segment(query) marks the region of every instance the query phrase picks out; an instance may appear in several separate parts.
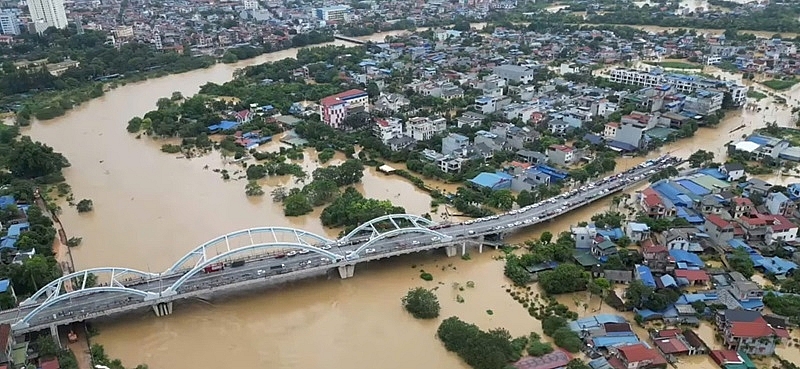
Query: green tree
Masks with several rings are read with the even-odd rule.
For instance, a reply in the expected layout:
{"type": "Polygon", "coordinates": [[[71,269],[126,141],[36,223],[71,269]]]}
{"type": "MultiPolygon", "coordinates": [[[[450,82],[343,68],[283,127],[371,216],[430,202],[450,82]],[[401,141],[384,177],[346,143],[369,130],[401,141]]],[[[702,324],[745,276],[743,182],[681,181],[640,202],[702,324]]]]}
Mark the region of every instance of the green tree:
{"type": "Polygon", "coordinates": [[[79,213],[82,213],[89,212],[93,211],[93,201],[89,199],[82,199],[77,203],[76,208],[79,213]]]}
{"type": "Polygon", "coordinates": [[[422,287],[418,287],[410,290],[402,299],[402,303],[405,309],[417,319],[432,319],[439,316],[440,306],[437,296],[431,291],[422,287]]]}
{"type": "Polygon", "coordinates": [[[747,251],[740,248],[736,248],[733,253],[727,256],[727,260],[731,268],[732,269],[741,273],[746,278],[750,278],[755,273],[755,269],[754,264],[747,251]]]}
{"type": "Polygon", "coordinates": [[[245,187],[245,192],[247,196],[260,196],[264,195],[264,192],[261,185],[256,181],[254,180],[250,180],[245,187]]]}
{"type": "Polygon", "coordinates": [[[60,170],[70,165],[65,157],[59,153],[54,152],[52,148],[39,142],[33,142],[28,136],[23,136],[20,140],[12,144],[11,150],[6,161],[8,168],[16,177],[32,179],[54,175],[60,176],[60,170]]]}
{"type": "Polygon", "coordinates": [[[314,210],[307,197],[301,193],[297,193],[288,196],[283,200],[284,206],[284,216],[298,216],[306,214],[314,210]]]}
{"type": "Polygon", "coordinates": [[[543,290],[550,294],[560,294],[586,290],[588,282],[588,277],[586,272],[580,267],[574,264],[568,263],[564,263],[557,266],[554,270],[546,271],[539,273],[539,283],[543,290]]]}

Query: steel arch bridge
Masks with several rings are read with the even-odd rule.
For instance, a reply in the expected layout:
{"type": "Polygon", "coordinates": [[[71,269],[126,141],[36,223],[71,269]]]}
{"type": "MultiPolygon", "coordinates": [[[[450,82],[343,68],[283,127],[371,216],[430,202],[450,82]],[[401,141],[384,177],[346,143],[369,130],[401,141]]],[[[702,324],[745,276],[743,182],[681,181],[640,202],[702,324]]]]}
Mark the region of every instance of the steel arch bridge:
{"type": "Polygon", "coordinates": [[[177,294],[179,289],[191,278],[208,266],[247,252],[275,249],[279,250],[292,249],[313,252],[335,263],[345,260],[345,256],[317,247],[325,245],[342,245],[358,239],[364,233],[369,232],[369,236],[365,243],[356,248],[352,253],[356,259],[368,248],[382,241],[402,234],[415,233],[431,235],[445,240],[448,236],[430,228],[435,222],[419,216],[408,214],[391,214],[376,218],[362,224],[338,240],[332,240],[314,233],[287,227],[259,227],[240,230],[216,237],[194,248],[179,259],[163,273],[150,273],[128,268],[108,267],[92,268],[65,275],[49,283],[20,304],[20,308],[36,307],[19,320],[18,324],[25,327],[39,314],[66,300],[97,293],[113,293],[140,297],[144,300],[155,300],[177,294]],[[151,285],[148,281],[168,276],[179,276],[178,279],[162,290],[151,285]],[[89,282],[93,278],[103,283],[96,286],[89,282]]]}
{"type": "Polygon", "coordinates": [[[138,281],[144,282],[151,278],[158,277],[158,274],[149,273],[127,268],[102,267],[88,269],[72,273],[61,277],[49,283],[31,296],[19,304],[22,307],[40,304],[46,304],[64,295],[75,294],[79,292],[90,293],[103,287],[107,288],[124,290],[129,289],[142,292],[126,286],[125,282],[138,281]],[[93,277],[97,281],[102,281],[102,285],[96,285],[90,281],[93,277]]]}
{"type": "Polygon", "coordinates": [[[276,242],[272,243],[264,243],[251,245],[236,249],[231,250],[213,257],[207,259],[183,275],[171,285],[164,290],[163,294],[169,296],[177,293],[177,290],[189,279],[198,273],[202,271],[205,267],[226,259],[236,254],[263,249],[296,249],[305,250],[319,254],[329,259],[332,263],[342,260],[343,256],[313,246],[297,243],[276,242]]]}
{"type": "Polygon", "coordinates": [[[307,231],[285,227],[259,227],[236,231],[217,237],[202,244],[190,251],[166,270],[165,274],[170,274],[179,272],[182,270],[191,270],[204,263],[215,255],[209,255],[209,250],[214,250],[219,251],[219,247],[224,246],[222,253],[226,253],[236,249],[236,243],[241,243],[242,238],[245,245],[267,244],[272,243],[284,243],[310,246],[336,243],[334,241],[307,231]],[[196,262],[189,268],[182,268],[189,262],[194,260],[196,262]],[[256,237],[266,235],[267,240],[257,241],[256,237]]]}
{"type": "MultiPolygon", "coordinates": [[[[345,243],[352,241],[358,235],[367,231],[371,231],[370,239],[378,237],[383,233],[388,233],[387,231],[381,232],[379,225],[388,223],[392,229],[390,232],[397,231],[403,231],[410,232],[423,230],[427,230],[436,223],[426,218],[410,214],[389,214],[371,220],[360,225],[344,236],[338,242],[345,243]]],[[[405,232],[399,232],[398,234],[405,232]]]]}

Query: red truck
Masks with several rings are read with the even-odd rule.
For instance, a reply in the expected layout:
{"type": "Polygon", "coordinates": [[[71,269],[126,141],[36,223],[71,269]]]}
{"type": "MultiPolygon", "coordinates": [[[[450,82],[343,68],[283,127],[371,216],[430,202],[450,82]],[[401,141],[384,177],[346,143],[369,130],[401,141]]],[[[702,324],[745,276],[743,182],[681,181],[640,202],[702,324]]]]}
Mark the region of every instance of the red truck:
{"type": "Polygon", "coordinates": [[[203,269],[205,273],[211,273],[219,271],[224,270],[224,265],[221,263],[216,263],[207,266],[203,269]]]}

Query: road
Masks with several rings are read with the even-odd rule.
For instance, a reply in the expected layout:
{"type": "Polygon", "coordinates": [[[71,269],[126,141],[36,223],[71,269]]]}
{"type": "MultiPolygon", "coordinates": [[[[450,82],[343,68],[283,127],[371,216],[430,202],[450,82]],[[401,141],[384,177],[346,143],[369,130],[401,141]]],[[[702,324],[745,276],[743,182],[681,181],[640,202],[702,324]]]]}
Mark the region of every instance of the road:
{"type": "MultiPolygon", "coordinates": [[[[17,326],[16,331],[28,331],[44,328],[53,323],[64,324],[104,315],[104,312],[119,312],[141,308],[161,302],[166,302],[198,296],[227,288],[259,283],[272,279],[281,280],[296,274],[300,275],[323,274],[333,268],[409,253],[455,245],[482,236],[509,232],[546,221],[640,182],[664,168],[678,164],[677,158],[662,157],[616,175],[607,177],[569,192],[514,211],[461,223],[436,225],[430,228],[439,234],[407,233],[388,238],[381,237],[368,244],[372,236],[356,235],[353,239],[317,246],[340,256],[333,260],[321,254],[305,251],[301,253],[293,252],[286,255],[268,255],[255,259],[249,259],[240,268],[228,265],[225,269],[209,273],[200,272],[190,277],[171,295],[161,294],[187,271],[127,283],[125,287],[160,295],[153,301],[142,301],[141,297],[116,293],[87,293],[43,309],[27,321],[27,326],[17,326]]],[[[13,324],[35,309],[38,305],[33,305],[0,312],[0,322],[13,324]]]]}

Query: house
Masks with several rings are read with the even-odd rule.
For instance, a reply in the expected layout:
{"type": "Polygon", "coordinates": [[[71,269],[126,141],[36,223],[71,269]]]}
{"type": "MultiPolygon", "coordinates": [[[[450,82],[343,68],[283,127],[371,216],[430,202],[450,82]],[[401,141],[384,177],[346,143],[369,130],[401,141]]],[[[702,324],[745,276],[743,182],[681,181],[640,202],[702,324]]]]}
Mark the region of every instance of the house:
{"type": "Polygon", "coordinates": [[[374,105],[376,110],[388,113],[395,113],[410,105],[410,100],[401,94],[389,93],[386,94],[382,93],[378,98],[374,105]]]}
{"type": "Polygon", "coordinates": [[[431,139],[435,135],[444,132],[446,129],[446,119],[442,118],[412,117],[406,123],[406,135],[417,141],[422,141],[431,139]]]}
{"type": "Polygon", "coordinates": [[[633,272],[629,270],[605,270],[601,273],[603,277],[612,283],[617,284],[629,284],[634,279],[633,272]]]}
{"type": "Polygon", "coordinates": [[[723,340],[727,349],[739,351],[748,354],[761,355],[768,356],[774,354],[776,346],[780,343],[782,339],[789,339],[789,334],[785,329],[772,327],[762,316],[760,312],[744,310],[738,310],[726,309],[728,310],[718,311],[716,318],[718,332],[722,335],[723,340]]]}
{"type": "Polygon", "coordinates": [[[369,112],[369,106],[368,95],[364,90],[352,89],[344,92],[326,97],[320,100],[319,111],[320,120],[331,127],[339,129],[347,116],[356,112],[364,111],[369,112]]]}
{"type": "Polygon", "coordinates": [[[618,369],[636,369],[659,368],[666,368],[667,363],[664,357],[656,350],[647,346],[643,343],[637,343],[611,349],[613,357],[608,361],[612,366],[618,369]]]}
{"type": "Polygon", "coordinates": [[[738,352],[734,350],[712,350],[710,353],[712,360],[724,369],[756,369],[757,367],[744,352],[738,352]]]}
{"type": "Polygon", "coordinates": [[[710,280],[709,276],[704,270],[676,269],[673,273],[678,284],[682,286],[703,286],[707,285],[710,280]]]}
{"type": "Polygon", "coordinates": [[[255,115],[252,111],[246,109],[236,112],[234,115],[238,123],[247,123],[251,121],[255,115]]]}
{"type": "Polygon", "coordinates": [[[615,139],[617,133],[620,128],[620,123],[616,122],[610,122],[605,125],[605,127],[603,133],[603,138],[607,140],[611,140],[615,139]]]}
{"type": "Polygon", "coordinates": [[[652,288],[656,288],[657,286],[655,279],[650,268],[644,265],[635,265],[635,275],[636,279],[641,281],[645,285],[652,288]]]}
{"type": "Polygon", "coordinates": [[[642,244],[643,258],[644,258],[643,263],[653,271],[660,273],[668,273],[675,269],[675,263],[673,258],[671,257],[667,248],[661,245],[654,245],[651,241],[648,245],[642,244]]]}
{"type": "Polygon", "coordinates": [[[662,233],[659,237],[659,242],[667,247],[668,250],[700,251],[703,251],[703,247],[698,244],[698,238],[696,237],[697,229],[693,227],[685,227],[683,228],[672,228],[662,233]]]}
{"type": "Polygon", "coordinates": [[[650,237],[650,228],[647,224],[634,222],[629,222],[626,226],[626,235],[631,241],[636,242],[641,242],[650,237]]]}
{"type": "Polygon", "coordinates": [[[729,240],[734,238],[734,228],[731,222],[725,220],[716,214],[709,214],[706,216],[705,223],[706,233],[718,244],[725,244],[729,240]]]}
{"type": "Polygon", "coordinates": [[[557,369],[566,368],[569,363],[572,359],[572,356],[563,349],[557,348],[552,352],[539,357],[525,356],[511,366],[515,368],[520,369],[557,369]]]}
{"type": "Polygon", "coordinates": [[[381,118],[377,118],[374,123],[373,130],[374,135],[380,139],[384,144],[388,144],[388,141],[394,138],[403,136],[403,124],[401,120],[396,118],[391,118],[385,119],[381,118]]]}
{"type": "Polygon", "coordinates": [[[751,214],[754,209],[754,205],[750,199],[745,197],[735,197],[731,199],[731,216],[734,218],[739,218],[745,215],[751,214]]]}
{"type": "Polygon", "coordinates": [[[509,82],[514,82],[518,84],[528,84],[533,81],[536,70],[532,68],[509,64],[508,64],[498,66],[493,69],[493,73],[509,82]]]}
{"type": "Polygon", "coordinates": [[[737,181],[745,176],[745,169],[743,165],[739,163],[727,163],[719,167],[719,171],[725,175],[727,181],[732,182],[737,181]]]}
{"type": "Polygon", "coordinates": [[[609,240],[604,240],[601,242],[595,242],[591,248],[591,252],[594,256],[599,258],[617,254],[617,245],[609,240]]]}
{"type": "Polygon", "coordinates": [[[391,138],[386,143],[392,151],[401,151],[412,147],[417,143],[414,139],[408,136],[403,135],[403,136],[391,138]]]}
{"type": "Polygon", "coordinates": [[[765,241],[769,244],[776,242],[781,242],[785,241],[792,242],[797,238],[798,226],[782,215],[771,215],[769,216],[765,216],[767,225],[766,228],[765,241]]]}
{"type": "Polygon", "coordinates": [[[575,240],[575,244],[576,249],[591,249],[594,242],[594,238],[598,235],[595,227],[591,225],[583,227],[571,227],[570,231],[571,231],[573,239],[575,240]]]}
{"type": "Polygon", "coordinates": [[[482,114],[469,111],[467,111],[457,118],[457,126],[460,128],[464,127],[468,127],[473,128],[481,125],[486,116],[482,114]]]}
{"type": "Polygon", "coordinates": [[[577,157],[575,154],[574,149],[568,146],[564,145],[551,145],[547,150],[547,154],[549,161],[555,164],[563,166],[567,166],[573,163],[577,157]]]}
{"type": "Polygon", "coordinates": [[[764,205],[768,212],[773,215],[780,215],[787,216],[793,214],[797,207],[794,201],[791,201],[788,196],[780,192],[770,192],[766,197],[764,201],[764,205]]]}
{"type": "Polygon", "coordinates": [[[471,183],[479,187],[487,188],[494,191],[499,190],[506,190],[511,189],[511,182],[513,177],[507,174],[503,173],[490,173],[484,172],[479,174],[474,178],[470,180],[471,183]]]}

